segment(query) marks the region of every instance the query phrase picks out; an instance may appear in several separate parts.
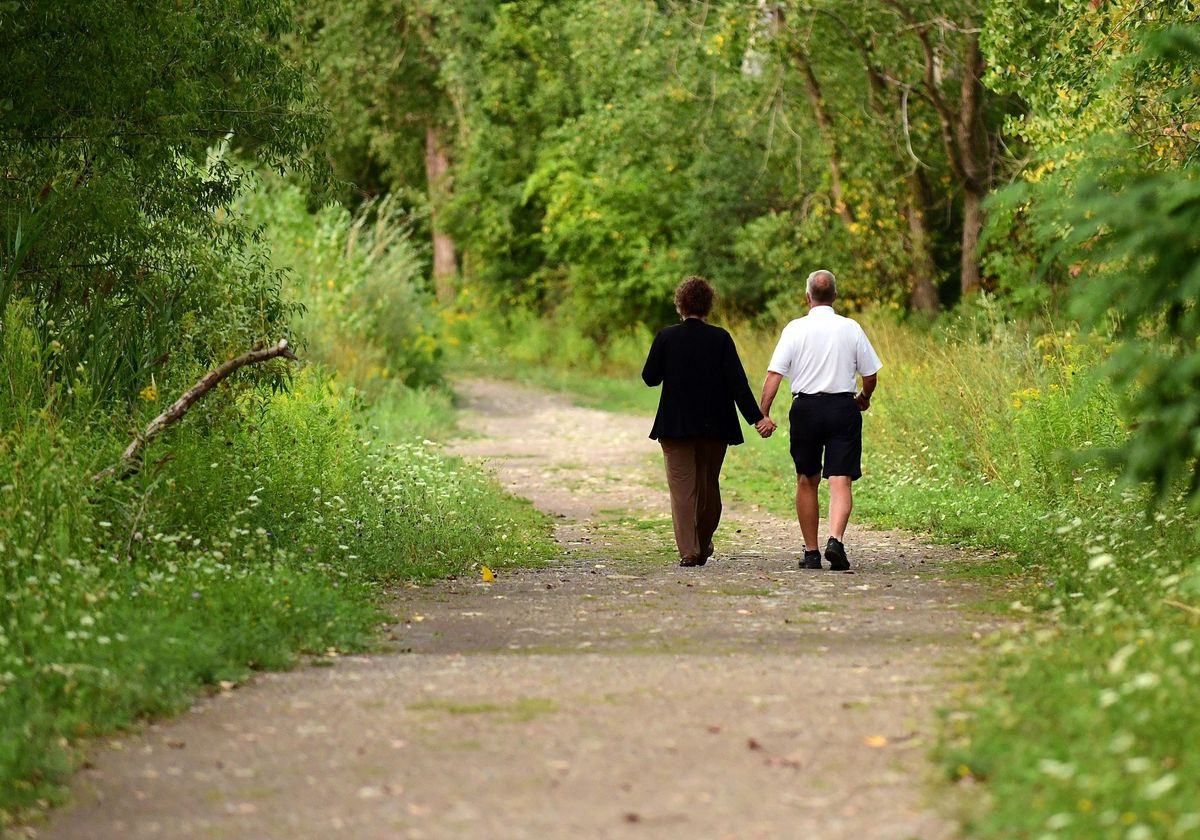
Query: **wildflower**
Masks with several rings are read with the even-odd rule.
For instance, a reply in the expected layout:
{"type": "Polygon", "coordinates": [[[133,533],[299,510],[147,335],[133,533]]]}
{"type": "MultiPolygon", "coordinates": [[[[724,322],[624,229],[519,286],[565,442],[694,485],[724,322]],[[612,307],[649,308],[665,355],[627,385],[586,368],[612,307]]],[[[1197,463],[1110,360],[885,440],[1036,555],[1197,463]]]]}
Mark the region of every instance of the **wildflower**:
{"type": "Polygon", "coordinates": [[[1175,787],[1178,781],[1177,777],[1173,774],[1168,773],[1157,780],[1146,785],[1142,793],[1146,799],[1157,799],[1167,793],[1175,787]]]}
{"type": "Polygon", "coordinates": [[[139,396],[143,401],[150,402],[155,402],[158,398],[158,392],[156,384],[152,376],[152,382],[139,392],[139,396]]]}

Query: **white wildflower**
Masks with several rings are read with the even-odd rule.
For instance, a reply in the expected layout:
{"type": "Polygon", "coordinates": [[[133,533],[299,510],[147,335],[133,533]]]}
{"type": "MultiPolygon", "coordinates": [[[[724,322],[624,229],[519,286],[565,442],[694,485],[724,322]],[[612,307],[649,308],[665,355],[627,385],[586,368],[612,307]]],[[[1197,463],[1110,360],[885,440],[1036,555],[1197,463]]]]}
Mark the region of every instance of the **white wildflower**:
{"type": "Polygon", "coordinates": [[[1132,655],[1136,652],[1136,645],[1132,644],[1128,644],[1117,651],[1109,661],[1107,665],[1107,669],[1110,674],[1118,674],[1124,671],[1128,661],[1132,655]]]}
{"type": "Polygon", "coordinates": [[[1073,763],[1059,761],[1047,758],[1043,759],[1039,762],[1039,768],[1042,773],[1057,779],[1064,780],[1068,780],[1074,776],[1076,769],[1073,763]]]}
{"type": "Polygon", "coordinates": [[[1143,796],[1147,799],[1153,800],[1161,797],[1173,789],[1176,785],[1178,780],[1175,774],[1168,773],[1156,780],[1147,784],[1143,790],[1143,796]]]}

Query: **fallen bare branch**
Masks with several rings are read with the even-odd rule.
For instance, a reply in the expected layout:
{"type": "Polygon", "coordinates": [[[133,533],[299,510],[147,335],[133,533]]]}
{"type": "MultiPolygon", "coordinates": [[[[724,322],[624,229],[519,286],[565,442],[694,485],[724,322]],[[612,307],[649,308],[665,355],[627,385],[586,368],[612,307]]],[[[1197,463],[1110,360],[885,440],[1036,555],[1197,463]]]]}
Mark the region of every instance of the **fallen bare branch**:
{"type": "Polygon", "coordinates": [[[1191,615],[1200,617],[1200,608],[1172,599],[1163,599],[1163,603],[1182,610],[1191,615]]]}
{"type": "Polygon", "coordinates": [[[95,474],[91,479],[96,482],[113,475],[127,476],[137,471],[137,456],[142,447],[165,428],[181,419],[200,398],[233,373],[246,365],[262,363],[274,358],[281,357],[295,361],[296,357],[290,349],[286,339],[282,339],[275,346],[251,351],[223,363],[206,374],[158,416],[153,419],[138,436],[127,447],[118,463],[95,474]]]}

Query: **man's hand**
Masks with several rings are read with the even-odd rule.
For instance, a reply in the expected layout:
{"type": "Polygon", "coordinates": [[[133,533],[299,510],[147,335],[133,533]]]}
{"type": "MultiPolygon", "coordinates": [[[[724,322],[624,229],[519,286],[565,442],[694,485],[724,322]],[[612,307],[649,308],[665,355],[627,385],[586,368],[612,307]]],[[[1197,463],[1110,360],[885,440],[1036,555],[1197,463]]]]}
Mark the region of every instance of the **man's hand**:
{"type": "Polygon", "coordinates": [[[763,439],[770,437],[777,427],[777,424],[768,417],[765,417],[754,425],[756,429],[763,439]]]}
{"type": "Polygon", "coordinates": [[[870,374],[862,376],[862,389],[854,398],[860,412],[865,412],[869,409],[872,395],[878,384],[878,374],[870,374]]]}

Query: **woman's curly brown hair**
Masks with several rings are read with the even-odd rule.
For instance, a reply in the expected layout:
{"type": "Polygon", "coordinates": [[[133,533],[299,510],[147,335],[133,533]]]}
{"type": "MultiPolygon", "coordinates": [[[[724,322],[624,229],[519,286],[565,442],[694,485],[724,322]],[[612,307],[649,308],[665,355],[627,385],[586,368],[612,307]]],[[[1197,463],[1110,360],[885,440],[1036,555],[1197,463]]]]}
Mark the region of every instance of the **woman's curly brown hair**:
{"type": "Polygon", "coordinates": [[[684,316],[707,317],[710,313],[714,302],[715,292],[712,286],[705,278],[698,276],[692,276],[683,280],[675,290],[674,299],[677,310],[684,316]]]}

